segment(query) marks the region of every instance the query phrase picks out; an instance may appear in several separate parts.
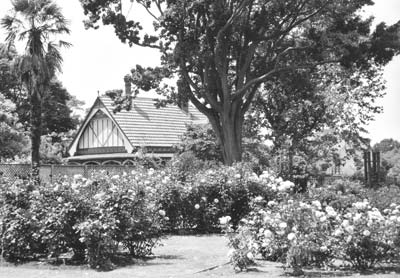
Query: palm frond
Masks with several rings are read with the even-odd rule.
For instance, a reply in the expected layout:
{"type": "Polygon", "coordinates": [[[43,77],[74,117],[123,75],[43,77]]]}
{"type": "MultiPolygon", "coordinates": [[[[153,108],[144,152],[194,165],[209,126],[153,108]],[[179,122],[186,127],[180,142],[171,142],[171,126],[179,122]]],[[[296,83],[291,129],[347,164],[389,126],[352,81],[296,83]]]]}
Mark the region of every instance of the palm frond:
{"type": "Polygon", "coordinates": [[[59,49],[62,47],[71,47],[70,43],[61,40],[56,42],[51,41],[52,36],[71,32],[68,27],[68,22],[62,14],[61,10],[53,0],[12,0],[14,16],[6,16],[1,20],[1,24],[7,31],[7,41],[9,45],[13,44],[16,39],[26,42],[26,49],[25,54],[20,56],[15,62],[14,67],[28,91],[33,93],[43,90],[38,87],[44,88],[49,81],[55,76],[56,72],[61,72],[61,65],[63,60],[59,49]]]}
{"type": "Polygon", "coordinates": [[[34,5],[34,1],[24,0],[13,0],[12,3],[13,6],[15,11],[18,12],[23,12],[27,11],[27,10],[32,8],[32,5],[34,5]]]}
{"type": "Polygon", "coordinates": [[[49,69],[54,73],[58,71],[58,72],[62,72],[61,63],[62,65],[63,60],[61,54],[59,50],[59,46],[53,42],[49,42],[48,44],[47,51],[45,59],[49,66],[49,69]]]}
{"type": "Polygon", "coordinates": [[[73,46],[73,44],[62,40],[59,40],[59,44],[58,42],[59,47],[61,47],[68,48],[73,46]]]}

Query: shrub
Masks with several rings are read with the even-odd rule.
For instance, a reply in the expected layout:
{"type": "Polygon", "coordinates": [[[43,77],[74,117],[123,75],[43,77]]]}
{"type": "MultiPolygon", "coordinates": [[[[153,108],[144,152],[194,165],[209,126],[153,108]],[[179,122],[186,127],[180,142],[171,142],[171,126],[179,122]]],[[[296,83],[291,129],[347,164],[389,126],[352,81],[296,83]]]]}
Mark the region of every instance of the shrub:
{"type": "MultiPolygon", "coordinates": [[[[379,263],[393,263],[399,260],[400,248],[400,206],[393,203],[382,210],[375,207],[366,199],[360,199],[366,194],[366,190],[361,189],[356,186],[357,190],[346,187],[346,191],[338,190],[335,196],[336,187],[312,189],[309,195],[281,195],[286,198],[276,201],[267,201],[260,198],[254,199],[251,212],[240,223],[237,229],[233,230],[231,225],[225,223],[225,228],[230,242],[230,246],[234,248],[232,259],[233,265],[241,269],[247,267],[251,261],[249,257],[253,258],[258,255],[262,255],[266,259],[284,262],[288,267],[292,267],[298,274],[303,266],[321,266],[328,265],[334,259],[339,259],[351,264],[353,268],[363,270],[373,267],[379,263]],[[316,200],[316,195],[320,197],[322,201],[316,200]],[[250,253],[252,255],[246,256],[242,255],[250,253]]],[[[382,199],[386,202],[386,198],[382,199]]]]}
{"type": "Polygon", "coordinates": [[[250,203],[251,199],[257,196],[261,196],[267,199],[274,198],[278,195],[280,183],[283,181],[266,172],[259,176],[253,173],[249,164],[237,164],[231,167],[219,165],[215,165],[207,170],[203,169],[198,170],[195,174],[191,175],[183,182],[175,180],[172,173],[170,179],[164,181],[164,186],[160,187],[160,204],[166,212],[169,218],[167,222],[169,229],[182,230],[189,230],[199,232],[213,232],[221,230],[217,220],[222,216],[229,215],[232,219],[232,223],[236,226],[241,218],[243,218],[251,210],[250,203]]]}
{"type": "Polygon", "coordinates": [[[156,201],[156,189],[148,185],[158,179],[153,177],[154,170],[137,169],[138,171],[120,176],[109,177],[103,173],[96,174],[89,180],[76,175],[72,181],[62,180],[50,185],[43,184],[33,190],[28,190],[25,183],[16,183],[10,186],[2,183],[1,201],[3,205],[0,216],[2,224],[1,234],[3,254],[6,259],[12,261],[32,259],[40,257],[58,257],[61,253],[72,252],[76,261],[81,262],[86,261],[93,268],[112,269],[114,256],[123,248],[127,249],[132,256],[139,256],[148,255],[163,233],[161,228],[165,213],[161,213],[156,201]]]}

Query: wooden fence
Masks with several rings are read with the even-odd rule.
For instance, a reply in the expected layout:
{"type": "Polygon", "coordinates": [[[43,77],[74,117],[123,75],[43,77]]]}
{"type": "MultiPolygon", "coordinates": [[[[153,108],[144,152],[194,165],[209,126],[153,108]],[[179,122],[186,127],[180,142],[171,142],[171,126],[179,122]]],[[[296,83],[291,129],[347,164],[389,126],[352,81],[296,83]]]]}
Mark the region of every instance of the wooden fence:
{"type": "MultiPolygon", "coordinates": [[[[122,174],[124,172],[132,171],[135,167],[131,165],[40,165],[40,177],[41,181],[45,182],[50,183],[59,177],[65,176],[72,177],[77,174],[79,174],[87,178],[91,176],[92,173],[104,170],[110,175],[122,174]]],[[[0,164],[0,176],[5,177],[13,181],[21,178],[23,179],[29,177],[31,165],[27,164],[0,164]]]]}

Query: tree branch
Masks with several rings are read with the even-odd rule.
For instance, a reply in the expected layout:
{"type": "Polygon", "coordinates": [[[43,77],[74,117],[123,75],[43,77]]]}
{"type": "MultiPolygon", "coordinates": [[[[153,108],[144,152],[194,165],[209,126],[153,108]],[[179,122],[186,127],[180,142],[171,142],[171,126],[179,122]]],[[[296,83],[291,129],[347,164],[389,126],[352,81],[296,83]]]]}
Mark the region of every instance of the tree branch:
{"type": "Polygon", "coordinates": [[[138,1],[138,3],[144,7],[150,16],[151,16],[157,21],[159,21],[159,18],[154,15],[147,6],[146,3],[141,2],[143,1],[138,1]]]}
{"type": "MultiPolygon", "coordinates": [[[[189,75],[188,71],[184,63],[184,61],[181,57],[180,62],[180,66],[182,75],[192,88],[195,90],[196,94],[204,96],[206,100],[212,107],[218,111],[222,110],[221,106],[209,96],[210,95],[204,91],[206,90],[201,90],[195,83],[189,75]],[[200,93],[203,92],[203,94],[200,93]]],[[[193,93],[194,92],[190,92],[190,93],[198,104],[203,106],[204,108],[208,110],[205,106],[205,105],[200,102],[193,93]]],[[[192,101],[192,99],[189,94],[189,97],[192,101]]],[[[193,104],[197,107],[197,106],[194,102],[193,104]]]]}
{"type": "Polygon", "coordinates": [[[246,92],[251,86],[256,85],[266,80],[272,75],[279,72],[298,69],[305,68],[312,68],[322,64],[335,63],[339,62],[339,60],[328,60],[321,62],[308,64],[296,65],[273,69],[266,73],[258,77],[253,79],[246,83],[244,87],[243,87],[235,93],[234,98],[236,98],[243,97],[246,92]]]}

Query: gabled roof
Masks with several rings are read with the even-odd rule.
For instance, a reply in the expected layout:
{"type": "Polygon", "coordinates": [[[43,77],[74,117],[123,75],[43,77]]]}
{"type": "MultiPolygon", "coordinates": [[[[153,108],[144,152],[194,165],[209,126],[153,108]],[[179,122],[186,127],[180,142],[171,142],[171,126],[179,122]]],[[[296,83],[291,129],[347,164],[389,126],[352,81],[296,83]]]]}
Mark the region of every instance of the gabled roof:
{"type": "Polygon", "coordinates": [[[83,131],[97,110],[105,110],[106,114],[116,123],[118,127],[129,141],[130,145],[134,147],[170,147],[180,142],[180,137],[186,130],[186,125],[190,123],[204,123],[208,122],[207,118],[195,108],[190,105],[187,113],[183,111],[178,107],[174,105],[167,105],[166,107],[156,108],[155,104],[155,100],[151,98],[137,97],[132,100],[132,107],[130,111],[122,110],[114,114],[113,101],[108,97],[103,95],[97,98],[79,130],[70,147],[70,154],[74,155],[77,147],[77,143],[83,131]]]}
{"type": "Polygon", "coordinates": [[[186,130],[186,125],[193,122],[207,122],[206,117],[193,107],[189,106],[189,112],[186,113],[176,106],[170,105],[160,108],[155,108],[155,99],[139,97],[133,99],[132,107],[130,111],[123,110],[117,113],[113,112],[114,108],[112,100],[106,96],[101,96],[100,100],[112,115],[133,146],[144,146],[167,147],[179,143],[179,138],[186,130]]]}

